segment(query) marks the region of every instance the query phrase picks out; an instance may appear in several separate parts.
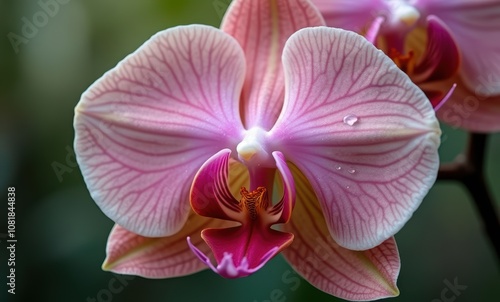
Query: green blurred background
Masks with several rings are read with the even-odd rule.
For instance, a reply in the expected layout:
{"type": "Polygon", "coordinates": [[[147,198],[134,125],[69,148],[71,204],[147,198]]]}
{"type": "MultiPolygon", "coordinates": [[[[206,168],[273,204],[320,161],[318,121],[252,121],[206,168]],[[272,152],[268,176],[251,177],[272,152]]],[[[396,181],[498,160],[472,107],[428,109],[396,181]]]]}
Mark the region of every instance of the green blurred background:
{"type": "MultiPolygon", "coordinates": [[[[202,23],[218,26],[229,0],[209,1],[195,0],[177,1],[61,0],[58,10],[26,42],[19,45],[17,54],[8,37],[10,32],[21,36],[24,17],[31,21],[42,8],[36,1],[14,0],[0,0],[0,111],[0,189],[6,193],[8,186],[16,186],[17,204],[16,299],[6,293],[6,276],[0,283],[0,301],[290,301],[340,301],[317,290],[302,279],[294,279],[296,275],[281,256],[274,259],[263,269],[250,277],[237,280],[226,280],[208,271],[181,278],[154,280],[140,278],[122,279],[122,288],[109,296],[109,285],[117,275],[102,271],[100,267],[105,255],[106,239],[113,224],[98,208],[89,196],[72,152],[73,134],[73,110],[84,90],[95,80],[158,31],[180,24],[202,23]]],[[[437,301],[446,287],[446,280],[468,286],[453,301],[500,301],[500,281],[497,262],[468,194],[462,187],[452,182],[439,182],[434,187],[412,219],[397,236],[402,262],[402,267],[398,283],[402,294],[390,302],[437,301]]],[[[500,134],[491,135],[487,158],[487,175],[498,209],[500,198],[500,134]]],[[[441,152],[443,161],[450,161],[458,155],[465,145],[466,134],[458,130],[445,127],[441,152]]],[[[2,239],[0,255],[2,277],[7,271],[5,240],[2,239]]],[[[6,230],[7,197],[0,208],[0,230],[6,230]]]]}

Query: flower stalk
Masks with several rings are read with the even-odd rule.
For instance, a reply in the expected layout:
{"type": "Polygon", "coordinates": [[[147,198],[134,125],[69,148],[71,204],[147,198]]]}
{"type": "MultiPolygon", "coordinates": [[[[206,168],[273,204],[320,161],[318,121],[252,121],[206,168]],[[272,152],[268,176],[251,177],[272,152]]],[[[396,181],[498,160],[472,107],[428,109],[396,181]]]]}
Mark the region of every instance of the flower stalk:
{"type": "Polygon", "coordinates": [[[469,133],[466,152],[458,156],[453,162],[449,163],[441,164],[438,174],[438,180],[453,180],[462,183],[468,190],[474,202],[474,204],[482,220],[484,229],[495,251],[500,265],[500,240],[498,234],[500,234],[500,221],[494,205],[494,200],[487,184],[484,170],[487,144],[488,138],[488,134],[478,133],[469,133]]]}

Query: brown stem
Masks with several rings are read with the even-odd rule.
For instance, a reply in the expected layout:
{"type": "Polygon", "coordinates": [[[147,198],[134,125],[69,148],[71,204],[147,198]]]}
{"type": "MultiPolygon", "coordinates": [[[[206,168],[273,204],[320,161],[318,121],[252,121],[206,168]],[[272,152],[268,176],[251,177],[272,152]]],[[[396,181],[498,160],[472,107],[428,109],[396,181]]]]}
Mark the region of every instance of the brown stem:
{"type": "Polygon", "coordinates": [[[485,230],[496,252],[497,257],[500,262],[500,221],[494,205],[493,199],[486,182],[484,170],[484,165],[487,141],[487,134],[470,133],[467,149],[465,156],[461,155],[454,162],[441,165],[438,174],[438,180],[453,180],[458,181],[465,185],[472,197],[477,210],[482,219],[485,230]]]}

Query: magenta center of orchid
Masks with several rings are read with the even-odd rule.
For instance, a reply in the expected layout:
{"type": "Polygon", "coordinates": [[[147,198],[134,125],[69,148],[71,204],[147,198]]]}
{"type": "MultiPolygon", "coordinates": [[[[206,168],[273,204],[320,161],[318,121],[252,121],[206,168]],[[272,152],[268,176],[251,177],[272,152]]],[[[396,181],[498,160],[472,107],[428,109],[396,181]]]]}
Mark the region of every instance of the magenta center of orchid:
{"type": "Polygon", "coordinates": [[[282,155],[278,152],[268,153],[264,131],[258,128],[249,131],[237,148],[238,157],[247,165],[250,173],[250,181],[251,191],[243,186],[240,191],[241,198],[238,202],[232,194],[229,186],[228,173],[231,150],[227,149],[221,151],[208,160],[199,171],[195,178],[191,191],[191,206],[196,213],[203,216],[232,221],[239,223],[240,225],[228,228],[203,230],[201,236],[211,249],[217,263],[215,267],[209,258],[188,241],[190,248],[207,266],[220,275],[227,278],[234,278],[247,276],[258,270],[270,259],[291,243],[293,238],[293,234],[277,231],[271,228],[275,224],[286,223],[290,218],[295,199],[295,191],[293,179],[282,155]],[[274,204],[269,200],[277,168],[283,177],[284,194],[280,201],[274,204]]]}

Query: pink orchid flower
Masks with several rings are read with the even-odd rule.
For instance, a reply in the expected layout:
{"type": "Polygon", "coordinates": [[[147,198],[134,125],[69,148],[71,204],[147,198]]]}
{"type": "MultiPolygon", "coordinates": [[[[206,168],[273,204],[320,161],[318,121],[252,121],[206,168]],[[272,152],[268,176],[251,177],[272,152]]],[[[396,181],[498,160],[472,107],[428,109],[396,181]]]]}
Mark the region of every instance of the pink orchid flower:
{"type": "Polygon", "coordinates": [[[324,27],[321,15],[309,1],[234,0],[225,16],[221,29],[200,25],[179,26],[160,32],[89,87],[75,109],[75,149],[81,170],[92,197],[106,215],[116,222],[108,240],[107,255],[103,268],[114,272],[159,278],[187,275],[209,267],[224,277],[232,278],[246,276],[256,271],[281,250],[294,269],[315,286],[328,293],[350,300],[368,300],[397,295],[396,281],[400,266],[398,251],[393,236],[412,215],[435,180],[439,163],[438,152],[440,130],[434,111],[425,95],[390,59],[359,35],[348,31],[324,27]]]}
{"type": "Polygon", "coordinates": [[[355,31],[364,34],[395,61],[427,95],[435,105],[442,101],[449,90],[456,83],[456,88],[447,101],[440,103],[443,107],[437,111],[438,117],[447,124],[476,132],[491,132],[500,131],[500,45],[497,40],[500,33],[500,0],[456,0],[452,1],[434,0],[362,0],[358,1],[336,0],[312,0],[323,14],[328,25],[355,31]]]}

